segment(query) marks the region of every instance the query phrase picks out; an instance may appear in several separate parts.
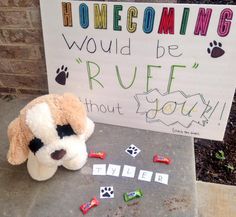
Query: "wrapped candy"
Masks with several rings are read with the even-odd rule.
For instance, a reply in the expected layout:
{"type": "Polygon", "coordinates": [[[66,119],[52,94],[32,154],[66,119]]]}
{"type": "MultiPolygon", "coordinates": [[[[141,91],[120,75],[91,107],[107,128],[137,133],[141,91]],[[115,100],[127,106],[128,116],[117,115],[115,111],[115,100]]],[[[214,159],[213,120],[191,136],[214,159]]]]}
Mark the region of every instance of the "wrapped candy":
{"type": "Polygon", "coordinates": [[[96,158],[105,159],[106,157],[106,153],[104,152],[98,152],[90,151],[89,155],[87,155],[91,158],[96,158]]]}
{"type": "Polygon", "coordinates": [[[84,213],[82,214],[86,214],[89,210],[95,206],[98,206],[100,203],[95,196],[91,201],[84,204],[80,206],[80,210],[84,213]]]}
{"type": "Polygon", "coordinates": [[[171,159],[167,157],[160,156],[156,154],[155,156],[154,154],[153,161],[155,163],[161,163],[170,164],[171,163],[171,159]]]}
{"type": "Polygon", "coordinates": [[[125,202],[127,202],[136,198],[139,198],[143,196],[143,194],[141,190],[142,189],[137,189],[137,190],[130,192],[124,193],[124,196],[123,194],[125,202]]]}

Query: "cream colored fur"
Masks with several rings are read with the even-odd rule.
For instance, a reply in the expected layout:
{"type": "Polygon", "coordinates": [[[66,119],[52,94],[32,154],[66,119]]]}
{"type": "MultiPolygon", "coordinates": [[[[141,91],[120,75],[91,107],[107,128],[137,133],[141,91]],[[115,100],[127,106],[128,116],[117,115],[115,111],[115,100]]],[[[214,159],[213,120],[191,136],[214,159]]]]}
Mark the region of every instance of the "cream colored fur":
{"type": "Polygon", "coordinates": [[[11,122],[8,128],[8,135],[10,143],[8,154],[8,161],[12,164],[20,164],[27,160],[27,168],[30,175],[33,179],[40,181],[46,180],[52,177],[55,173],[57,169],[61,165],[70,170],[77,170],[84,166],[87,160],[87,151],[85,142],[93,132],[94,128],[94,123],[88,118],[83,104],[78,99],[78,98],[71,94],[65,94],[61,96],[52,94],[36,98],[22,109],[19,116],[11,122]],[[69,123],[76,135],[67,136],[60,138],[57,133],[56,128],[57,125],[68,125],[69,123]],[[28,146],[33,138],[38,138],[45,144],[35,153],[31,152],[28,146]],[[51,157],[51,154],[56,151],[64,149],[66,153],[61,159],[56,160],[51,157]]]}

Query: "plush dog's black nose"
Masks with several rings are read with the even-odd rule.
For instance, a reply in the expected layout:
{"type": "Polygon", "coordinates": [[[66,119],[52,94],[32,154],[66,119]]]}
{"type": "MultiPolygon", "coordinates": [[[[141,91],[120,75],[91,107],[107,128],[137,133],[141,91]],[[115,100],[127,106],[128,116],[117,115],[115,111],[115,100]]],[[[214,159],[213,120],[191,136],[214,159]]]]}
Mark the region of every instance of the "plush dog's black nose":
{"type": "Polygon", "coordinates": [[[55,160],[59,160],[63,158],[63,157],[66,153],[67,152],[63,149],[59,150],[57,150],[52,153],[51,154],[51,158],[55,160]]]}

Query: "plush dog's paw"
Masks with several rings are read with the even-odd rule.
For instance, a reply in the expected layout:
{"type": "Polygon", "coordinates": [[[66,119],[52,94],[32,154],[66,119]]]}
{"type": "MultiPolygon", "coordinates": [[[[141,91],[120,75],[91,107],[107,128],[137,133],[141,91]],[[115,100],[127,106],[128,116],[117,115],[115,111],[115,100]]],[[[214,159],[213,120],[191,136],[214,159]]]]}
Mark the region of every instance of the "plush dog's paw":
{"type": "Polygon", "coordinates": [[[85,135],[85,141],[90,137],[94,130],[95,126],[94,122],[90,119],[88,118],[87,117],[87,121],[85,135]]]}
{"type": "Polygon", "coordinates": [[[82,168],[85,164],[87,161],[88,154],[87,153],[85,154],[76,156],[76,157],[70,160],[66,161],[63,162],[63,166],[68,169],[71,170],[78,170],[82,168]]]}
{"type": "Polygon", "coordinates": [[[38,161],[32,152],[30,152],[28,157],[27,166],[28,171],[32,179],[39,181],[44,181],[50,179],[56,172],[58,167],[56,166],[52,166],[50,167],[39,163],[38,161]]]}

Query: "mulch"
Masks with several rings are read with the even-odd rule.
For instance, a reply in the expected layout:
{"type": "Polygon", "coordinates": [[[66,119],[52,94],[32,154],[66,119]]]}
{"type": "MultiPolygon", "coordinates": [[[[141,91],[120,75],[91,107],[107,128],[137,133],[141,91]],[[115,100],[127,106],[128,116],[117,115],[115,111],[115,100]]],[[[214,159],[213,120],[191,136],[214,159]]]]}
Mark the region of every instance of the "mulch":
{"type": "Polygon", "coordinates": [[[195,139],[195,152],[196,168],[196,172],[197,180],[216,183],[231,185],[236,185],[236,93],[235,91],[234,100],[231,109],[230,115],[228,121],[224,138],[222,142],[203,139],[195,139]]]}

